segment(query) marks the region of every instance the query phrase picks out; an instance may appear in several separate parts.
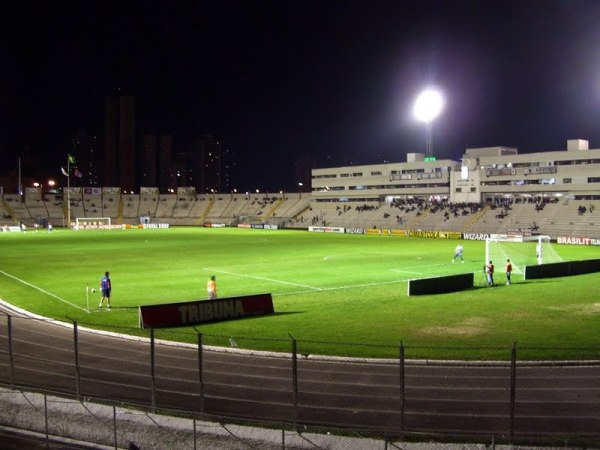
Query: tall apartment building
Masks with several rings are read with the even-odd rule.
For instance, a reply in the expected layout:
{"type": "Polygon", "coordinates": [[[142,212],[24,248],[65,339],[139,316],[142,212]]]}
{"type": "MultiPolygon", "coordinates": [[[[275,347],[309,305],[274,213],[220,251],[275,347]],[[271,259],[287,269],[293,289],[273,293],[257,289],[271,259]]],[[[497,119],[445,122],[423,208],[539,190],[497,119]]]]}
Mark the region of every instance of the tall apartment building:
{"type": "Polygon", "coordinates": [[[105,102],[105,131],[104,154],[104,167],[103,186],[117,186],[128,191],[133,191],[137,186],[136,155],[136,141],[135,137],[136,129],[135,101],[132,95],[125,95],[116,97],[108,97],[105,102]]]}
{"type": "Polygon", "coordinates": [[[173,140],[171,135],[166,133],[161,133],[158,139],[158,162],[159,184],[160,190],[173,189],[177,187],[176,170],[173,161],[173,140]]]}
{"type": "Polygon", "coordinates": [[[222,140],[211,135],[207,134],[198,139],[189,157],[190,161],[188,165],[190,171],[189,178],[198,193],[217,192],[229,192],[231,185],[228,158],[229,150],[222,140]]]}
{"type": "Polygon", "coordinates": [[[142,165],[139,176],[140,186],[147,187],[152,187],[159,186],[158,179],[157,164],[158,144],[156,134],[143,134],[143,140],[142,144],[141,157],[142,165]]]}
{"type": "Polygon", "coordinates": [[[77,169],[81,175],[81,179],[73,175],[70,181],[72,186],[101,186],[102,179],[101,175],[102,169],[102,162],[96,135],[87,131],[82,129],[72,138],[72,147],[70,154],[75,155],[77,169]]]}

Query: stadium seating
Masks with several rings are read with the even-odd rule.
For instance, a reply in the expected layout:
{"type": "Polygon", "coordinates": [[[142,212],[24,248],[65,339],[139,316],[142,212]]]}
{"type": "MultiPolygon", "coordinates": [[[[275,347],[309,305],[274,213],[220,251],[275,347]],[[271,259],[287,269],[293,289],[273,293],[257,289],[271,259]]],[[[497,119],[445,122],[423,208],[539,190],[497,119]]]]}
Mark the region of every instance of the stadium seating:
{"type": "MultiPolygon", "coordinates": [[[[235,226],[239,223],[268,223],[291,228],[307,228],[311,226],[327,226],[347,228],[369,228],[435,231],[451,231],[486,234],[501,233],[543,234],[554,237],[561,236],[597,237],[600,233],[600,201],[558,200],[554,197],[524,197],[498,204],[451,204],[444,201],[417,199],[397,199],[390,203],[374,201],[346,201],[342,202],[316,201],[306,194],[293,193],[171,194],[110,194],[85,193],[70,197],[70,217],[111,217],[113,223],[137,224],[140,216],[150,215],[152,221],[184,226],[214,223],[235,226]]],[[[24,202],[18,194],[4,194],[0,206],[0,224],[13,224],[21,222],[30,227],[37,221],[46,219],[55,226],[64,226],[68,208],[62,196],[48,193],[43,198],[35,192],[29,192],[24,202]]]]}
{"type": "Polygon", "coordinates": [[[104,217],[103,206],[103,200],[102,196],[99,192],[98,194],[83,194],[82,199],[84,212],[84,216],[77,215],[71,217],[104,217]]]}
{"type": "Polygon", "coordinates": [[[173,212],[172,217],[177,218],[181,218],[188,217],[191,210],[193,206],[196,198],[192,195],[178,195],[177,200],[173,212]]]}
{"type": "Polygon", "coordinates": [[[196,195],[194,204],[191,207],[188,216],[193,222],[187,224],[201,224],[205,217],[211,205],[211,201],[210,197],[206,194],[196,195]]]}
{"type": "Polygon", "coordinates": [[[158,202],[155,214],[156,218],[169,218],[173,216],[173,212],[177,203],[177,194],[161,194],[158,198],[158,202]]]}
{"type": "Polygon", "coordinates": [[[27,207],[25,202],[23,202],[20,195],[16,194],[5,194],[4,199],[8,208],[12,210],[12,214],[17,220],[17,222],[21,222],[28,226],[33,225],[34,221],[27,207]]]}
{"type": "Polygon", "coordinates": [[[137,219],[139,217],[140,197],[141,196],[130,194],[122,197],[122,215],[123,219],[129,219],[133,218],[137,219]]]}
{"type": "Polygon", "coordinates": [[[54,224],[64,224],[65,215],[63,202],[62,195],[52,194],[46,194],[44,201],[46,209],[48,213],[48,219],[49,223],[54,224]]]}
{"type": "Polygon", "coordinates": [[[155,217],[158,205],[159,198],[158,194],[140,194],[139,205],[138,211],[140,215],[146,215],[151,217],[155,217]]]}

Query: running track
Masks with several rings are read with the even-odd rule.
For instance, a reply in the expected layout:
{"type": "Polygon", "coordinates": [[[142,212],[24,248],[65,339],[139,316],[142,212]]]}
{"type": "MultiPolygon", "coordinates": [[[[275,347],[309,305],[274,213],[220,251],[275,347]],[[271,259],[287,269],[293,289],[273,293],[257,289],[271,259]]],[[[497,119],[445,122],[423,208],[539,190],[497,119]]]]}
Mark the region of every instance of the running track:
{"type": "Polygon", "coordinates": [[[133,340],[79,330],[78,336],[79,384],[75,361],[73,328],[46,321],[25,318],[11,311],[13,372],[10,363],[8,328],[9,320],[5,312],[0,312],[0,383],[73,394],[78,390],[81,396],[177,410],[200,412],[220,417],[324,427],[399,436],[412,434],[462,437],[469,436],[508,439],[512,431],[515,438],[531,442],[549,438],[598,444],[600,440],[600,365],[559,364],[542,366],[523,363],[517,364],[514,388],[514,420],[511,424],[511,370],[509,364],[441,364],[423,361],[407,362],[403,374],[398,363],[314,358],[299,358],[295,369],[291,357],[205,349],[200,360],[198,349],[157,342],[153,357],[148,340],[133,340]]]}

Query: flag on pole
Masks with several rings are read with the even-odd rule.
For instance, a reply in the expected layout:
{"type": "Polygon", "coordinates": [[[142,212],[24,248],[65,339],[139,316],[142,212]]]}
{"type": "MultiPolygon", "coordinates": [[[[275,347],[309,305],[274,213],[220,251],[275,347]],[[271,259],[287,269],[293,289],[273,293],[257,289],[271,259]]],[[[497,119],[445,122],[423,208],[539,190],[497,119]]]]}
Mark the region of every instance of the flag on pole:
{"type": "Polygon", "coordinates": [[[73,156],[70,154],[68,154],[68,163],[71,164],[75,164],[75,160],[74,156],[73,156]]]}
{"type": "Polygon", "coordinates": [[[83,176],[82,172],[80,172],[80,170],[76,167],[73,172],[73,175],[78,178],[82,178],[83,176]]]}
{"type": "Polygon", "coordinates": [[[64,167],[61,167],[61,171],[63,175],[68,177],[69,175],[67,171],[66,171],[64,167]]]}

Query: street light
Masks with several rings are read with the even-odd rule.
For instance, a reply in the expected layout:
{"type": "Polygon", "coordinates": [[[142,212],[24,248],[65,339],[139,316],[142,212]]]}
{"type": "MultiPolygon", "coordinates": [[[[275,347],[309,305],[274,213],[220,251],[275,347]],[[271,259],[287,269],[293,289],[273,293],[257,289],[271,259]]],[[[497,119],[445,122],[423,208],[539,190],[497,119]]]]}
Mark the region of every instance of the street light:
{"type": "Polygon", "coordinates": [[[413,113],[416,119],[426,124],[426,157],[432,157],[432,122],[442,111],[444,104],[444,100],[442,94],[438,91],[432,88],[428,88],[420,93],[415,102],[413,110],[413,113]]]}

